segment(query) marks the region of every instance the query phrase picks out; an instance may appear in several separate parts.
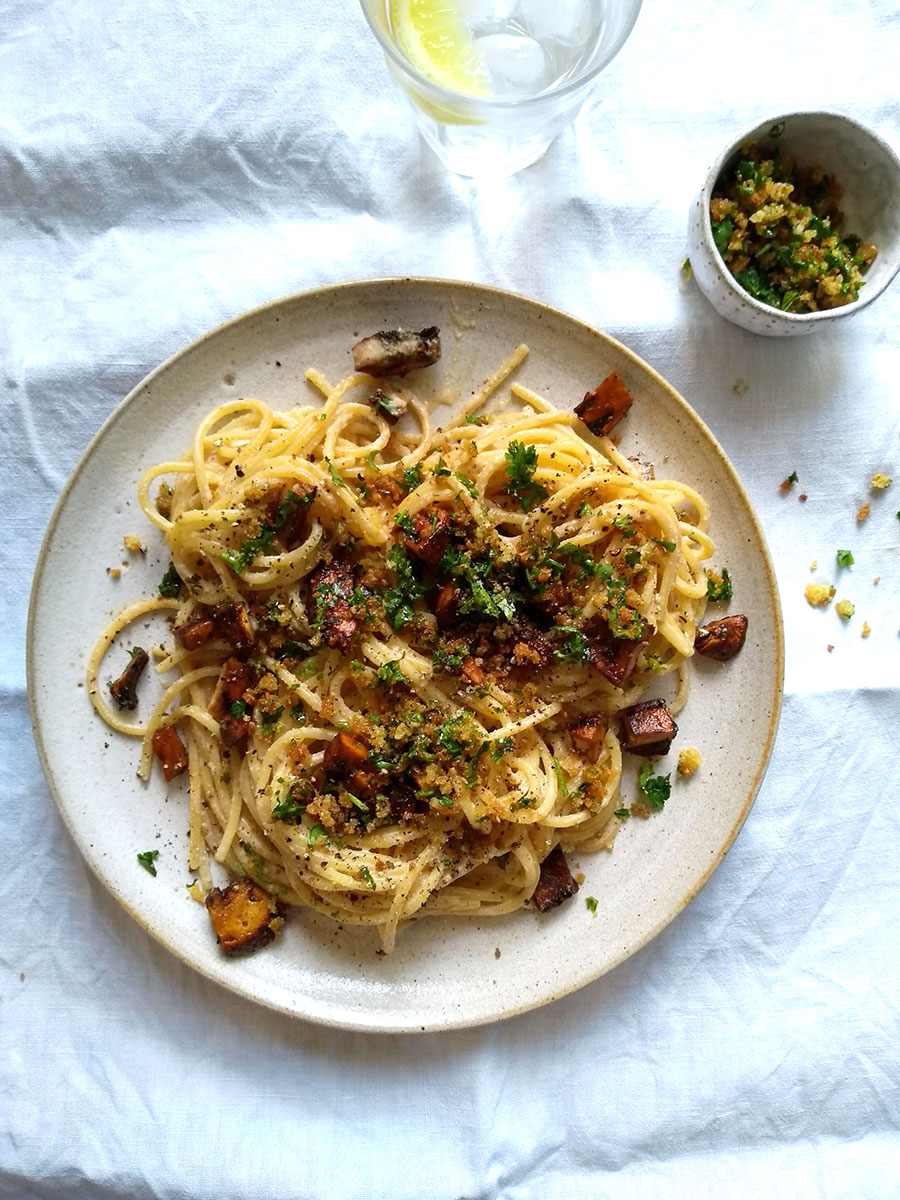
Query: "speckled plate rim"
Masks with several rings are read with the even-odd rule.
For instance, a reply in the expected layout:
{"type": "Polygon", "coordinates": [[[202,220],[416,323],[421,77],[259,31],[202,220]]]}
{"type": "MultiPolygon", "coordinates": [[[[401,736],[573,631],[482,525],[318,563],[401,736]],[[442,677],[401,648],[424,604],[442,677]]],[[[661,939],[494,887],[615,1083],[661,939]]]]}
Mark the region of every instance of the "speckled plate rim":
{"type": "Polygon", "coordinates": [[[605,975],[653,940],[699,893],[727,854],[749,813],[766,773],[780,720],[784,670],[784,637],[781,607],[774,569],[763,530],[736,470],[709,428],[676,389],[644,360],[613,337],[555,307],[507,289],[466,281],[424,276],[372,277],[325,285],[280,297],[241,313],[208,330],[170,356],[141,380],[108,416],[79,457],[55,505],[39,551],[30,595],[26,635],[26,672],[32,730],[41,766],[53,799],[71,837],[95,876],[136,923],[181,961],[215,983],[269,1009],[325,1026],[375,1033],[439,1032],[472,1027],[508,1019],[562,999],[605,975]],[[73,823],[50,764],[36,703],[35,619],[51,541],[74,485],[98,444],[154,381],[213,337],[295,302],[329,298],[340,292],[403,285],[424,285],[442,288],[478,301],[494,299],[516,303],[553,316],[608,345],[666,392],[675,405],[706,442],[737,493],[765,570],[765,583],[776,638],[775,669],[771,682],[770,713],[766,736],[750,786],[725,839],[701,875],[673,906],[639,937],[630,942],[599,969],[571,973],[564,984],[516,1005],[507,1005],[487,1015],[455,1015],[424,1023],[415,1019],[374,1023],[333,1017],[320,1011],[301,1011],[242,985],[241,977],[223,975],[195,961],[175,943],[153,930],[139,911],[127,901],[73,823]]]}

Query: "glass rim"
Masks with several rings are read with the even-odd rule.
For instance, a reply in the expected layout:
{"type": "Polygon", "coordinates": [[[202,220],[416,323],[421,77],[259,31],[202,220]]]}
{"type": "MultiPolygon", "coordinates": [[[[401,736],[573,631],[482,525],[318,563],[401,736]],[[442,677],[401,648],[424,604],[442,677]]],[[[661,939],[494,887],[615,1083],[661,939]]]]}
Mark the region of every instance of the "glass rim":
{"type": "Polygon", "coordinates": [[[544,104],[547,100],[567,96],[595,78],[617,55],[631,34],[641,9],[643,0],[625,0],[628,11],[621,31],[601,60],[570,79],[560,87],[540,92],[533,96],[504,98],[489,96],[477,96],[454,91],[426,76],[389,40],[370,14],[369,9],[372,5],[385,6],[385,0],[359,0],[365,20],[389,61],[394,63],[398,69],[422,85],[426,95],[445,106],[451,101],[462,108],[508,110],[544,104]]]}

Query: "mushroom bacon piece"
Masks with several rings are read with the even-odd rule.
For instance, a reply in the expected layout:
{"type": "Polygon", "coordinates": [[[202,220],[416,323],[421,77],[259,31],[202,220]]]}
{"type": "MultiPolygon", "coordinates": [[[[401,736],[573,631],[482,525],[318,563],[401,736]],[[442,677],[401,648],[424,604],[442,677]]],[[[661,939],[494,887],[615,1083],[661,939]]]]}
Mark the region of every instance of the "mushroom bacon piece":
{"type": "Polygon", "coordinates": [[[315,624],[319,624],[326,644],[348,654],[358,625],[350,609],[349,600],[354,588],[354,565],[348,561],[336,560],[329,564],[322,564],[312,572],[309,582],[309,605],[315,624]]]}
{"type": "Polygon", "coordinates": [[[212,888],[206,899],[206,907],[219,944],[227,956],[261,947],[271,942],[283,923],[280,907],[272,897],[249,878],[241,877],[224,889],[212,888]]]}
{"type": "Polygon", "coordinates": [[[530,607],[536,610],[544,617],[551,621],[567,610],[573,603],[571,592],[559,581],[553,581],[534,599],[529,601],[530,607]]]}
{"type": "Polygon", "coordinates": [[[216,720],[221,720],[233,703],[240,701],[251,682],[249,672],[245,664],[239,659],[230,657],[223,665],[212,697],[207,710],[216,720]]]}
{"type": "Polygon", "coordinates": [[[398,330],[378,332],[361,340],[351,348],[355,370],[377,378],[388,376],[403,376],[412,371],[432,365],[440,359],[441,349],[438,327],[429,327],[418,332],[398,330]]]}
{"type": "Polygon", "coordinates": [[[140,647],[136,647],[131,650],[130,661],[121,676],[109,685],[110,692],[120,709],[134,710],[137,706],[136,688],[141,675],[150,660],[146,651],[140,647]]]}
{"type": "Polygon", "coordinates": [[[698,654],[720,661],[727,661],[738,655],[744,644],[748,626],[748,618],[741,614],[733,614],[709,623],[698,631],[695,637],[694,648],[698,654]]]}
{"type": "Polygon", "coordinates": [[[475,657],[468,657],[463,660],[460,673],[464,681],[470,685],[480,687],[484,685],[485,681],[485,675],[481,663],[475,657]]]}
{"type": "Polygon", "coordinates": [[[532,903],[541,913],[557,906],[577,893],[579,886],[572,875],[562,850],[557,846],[547,856],[541,864],[539,880],[532,896],[532,903]]]}
{"type": "Polygon", "coordinates": [[[577,724],[571,727],[569,731],[573,745],[578,752],[586,756],[592,761],[596,761],[608,729],[608,721],[606,717],[601,715],[592,715],[584,718],[577,724]]]}
{"type": "Polygon", "coordinates": [[[231,604],[219,606],[212,610],[212,616],[218,632],[236,653],[246,653],[253,649],[255,642],[254,634],[247,607],[240,601],[231,604]]]}
{"type": "Polygon", "coordinates": [[[242,754],[246,752],[249,739],[253,729],[254,723],[247,713],[240,716],[224,716],[219,722],[219,734],[223,745],[242,754]]]}
{"type": "Polygon", "coordinates": [[[212,617],[204,616],[174,628],[173,633],[177,640],[188,650],[192,651],[207,642],[216,633],[216,625],[212,617]]]}
{"type": "Polygon", "coordinates": [[[617,372],[612,372],[597,388],[585,394],[584,398],[575,408],[575,413],[587,426],[590,431],[599,436],[607,436],[633,403],[633,398],[621,380],[617,372]]]}
{"type": "Polygon", "coordinates": [[[151,746],[154,753],[160,761],[165,779],[167,782],[188,769],[188,757],[186,749],[174,727],[170,726],[163,726],[154,733],[151,739],[151,746]]]}
{"type": "Polygon", "coordinates": [[[623,748],[632,753],[646,757],[655,757],[667,753],[678,730],[677,726],[665,702],[661,698],[641,702],[623,710],[621,714],[621,739],[623,748]]]}
{"type": "Polygon", "coordinates": [[[403,542],[408,551],[428,565],[435,566],[443,556],[449,544],[450,534],[452,526],[450,514],[444,509],[436,505],[432,505],[414,514],[412,520],[416,532],[404,535],[403,542]]]}
{"type": "Polygon", "coordinates": [[[521,620],[515,627],[512,642],[512,659],[514,665],[542,669],[546,668],[553,660],[553,649],[546,637],[533,625],[521,620]]]}
{"type": "Polygon", "coordinates": [[[646,630],[644,638],[636,640],[614,638],[605,622],[603,622],[596,637],[592,639],[590,646],[590,664],[615,687],[622,688],[633,670],[649,635],[652,631],[646,630]]]}
{"type": "Polygon", "coordinates": [[[439,590],[435,603],[434,612],[438,628],[444,630],[451,628],[457,623],[459,616],[460,589],[454,583],[447,583],[439,590]]]}
{"type": "Polygon", "coordinates": [[[427,808],[427,803],[418,797],[415,785],[406,779],[399,779],[386,786],[385,790],[390,808],[390,814],[397,821],[407,820],[418,814],[423,813],[427,808]]]}
{"type": "Polygon", "coordinates": [[[347,776],[359,770],[369,763],[369,747],[364,740],[345,730],[338,733],[332,740],[325,751],[322,764],[326,777],[333,778],[347,776]]]}

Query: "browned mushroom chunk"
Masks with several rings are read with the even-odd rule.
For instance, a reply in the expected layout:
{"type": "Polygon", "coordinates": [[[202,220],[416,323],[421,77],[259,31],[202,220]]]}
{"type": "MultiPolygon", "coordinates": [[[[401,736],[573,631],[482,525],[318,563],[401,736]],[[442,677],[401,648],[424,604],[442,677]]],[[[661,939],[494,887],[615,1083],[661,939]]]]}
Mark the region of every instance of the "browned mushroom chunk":
{"type": "Polygon", "coordinates": [[[241,601],[230,604],[216,607],[212,612],[212,617],[215,622],[217,631],[236,653],[246,653],[254,648],[254,635],[247,608],[241,601]]]}
{"type": "Polygon", "coordinates": [[[388,376],[403,376],[413,370],[426,367],[439,361],[441,349],[438,327],[429,327],[418,332],[398,330],[378,332],[361,340],[351,348],[355,370],[377,378],[388,376]]]}
{"type": "Polygon", "coordinates": [[[146,651],[140,647],[135,647],[130,652],[131,656],[129,662],[121,676],[109,685],[110,691],[120,709],[134,710],[137,706],[137,699],[136,688],[141,675],[150,660],[146,651]]]}
{"type": "Polygon", "coordinates": [[[460,596],[460,589],[454,583],[447,583],[439,590],[435,603],[435,617],[438,628],[443,630],[452,627],[457,621],[460,596]]]}
{"type": "Polygon", "coordinates": [[[391,815],[396,821],[408,820],[417,814],[425,811],[427,803],[418,797],[415,785],[405,778],[387,784],[385,790],[390,808],[391,815]]]}
{"type": "Polygon", "coordinates": [[[573,604],[571,592],[559,581],[555,581],[547,586],[534,600],[529,601],[530,606],[535,609],[544,617],[553,620],[561,614],[573,604]]]}
{"type": "Polygon", "coordinates": [[[592,715],[584,718],[569,730],[573,745],[578,752],[589,757],[592,761],[596,761],[608,729],[608,721],[606,717],[601,715],[592,715]]]}
{"type": "Polygon", "coordinates": [[[624,748],[632,753],[647,757],[659,756],[668,752],[672,741],[677,733],[677,726],[665,702],[659,698],[641,702],[623,710],[621,714],[621,740],[624,748]]]}
{"type": "Polygon", "coordinates": [[[226,956],[261,947],[271,942],[283,923],[278,903],[253,881],[243,876],[224,889],[213,888],[207,896],[206,905],[217,940],[226,956]]]}
{"type": "Polygon", "coordinates": [[[229,715],[222,718],[219,725],[219,732],[222,743],[228,748],[237,750],[241,754],[245,753],[254,724],[249,714],[246,713],[240,716],[229,715]]]}
{"type": "Polygon", "coordinates": [[[315,623],[320,623],[323,637],[328,646],[338,649],[345,654],[349,653],[357,626],[357,622],[350,609],[349,600],[354,588],[354,565],[348,561],[336,560],[329,565],[322,564],[312,572],[309,582],[309,606],[315,623]]]}
{"type": "Polygon", "coordinates": [[[575,408],[575,413],[587,426],[590,431],[599,436],[607,436],[633,403],[633,398],[621,380],[617,372],[612,372],[597,388],[585,394],[584,398],[575,408]]]}
{"type": "Polygon", "coordinates": [[[390,394],[379,388],[369,398],[369,403],[391,423],[396,422],[406,411],[408,407],[408,401],[404,397],[390,394]]]}
{"type": "Polygon", "coordinates": [[[547,668],[553,660],[553,649],[546,637],[533,625],[525,621],[520,621],[515,628],[512,643],[512,660],[514,665],[539,669],[547,668]]]}
{"type": "Polygon", "coordinates": [[[452,528],[450,515],[446,510],[435,505],[431,505],[415,514],[412,518],[415,529],[414,533],[405,535],[403,540],[405,548],[428,565],[436,565],[443,556],[449,544],[450,533],[452,528]]]}
{"type": "Polygon", "coordinates": [[[175,729],[171,726],[163,726],[154,733],[151,739],[151,746],[154,753],[160,761],[165,779],[167,782],[188,769],[188,758],[186,749],[175,729]]]}
{"type": "Polygon", "coordinates": [[[362,739],[345,730],[338,733],[329,744],[325,751],[322,764],[326,776],[330,778],[345,777],[369,764],[368,745],[362,739]]]}
{"type": "Polygon", "coordinates": [[[251,681],[247,667],[241,660],[231,657],[223,664],[216,687],[208,707],[209,714],[218,720],[228,713],[232,704],[241,700],[251,681]]]}
{"type": "Polygon", "coordinates": [[[616,638],[612,635],[606,622],[598,618],[593,624],[592,629],[597,634],[591,639],[590,652],[590,664],[615,687],[622,688],[633,670],[642,649],[654,631],[649,627],[645,630],[643,638],[637,640],[616,638]]]}
{"type": "Polygon", "coordinates": [[[188,650],[194,650],[209,640],[216,631],[215,622],[209,617],[204,616],[191,621],[184,625],[177,626],[173,629],[173,633],[177,640],[188,650]]]}
{"type": "Polygon", "coordinates": [[[532,903],[538,911],[544,912],[560,904],[577,893],[579,887],[572,875],[562,850],[557,846],[547,856],[541,864],[539,880],[532,896],[532,903]]]}
{"type": "Polygon", "coordinates": [[[711,622],[696,632],[694,647],[698,654],[720,661],[727,661],[738,655],[744,644],[748,626],[748,618],[741,614],[734,614],[711,622]]]}

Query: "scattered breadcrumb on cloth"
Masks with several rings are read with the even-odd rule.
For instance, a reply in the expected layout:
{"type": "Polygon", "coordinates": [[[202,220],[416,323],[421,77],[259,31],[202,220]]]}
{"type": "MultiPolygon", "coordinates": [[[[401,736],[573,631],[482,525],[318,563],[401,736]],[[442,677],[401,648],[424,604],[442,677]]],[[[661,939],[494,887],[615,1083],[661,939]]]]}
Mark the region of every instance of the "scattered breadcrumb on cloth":
{"type": "Polygon", "coordinates": [[[821,583],[811,583],[806,586],[805,591],[805,597],[810,606],[815,607],[824,607],[829,604],[835,593],[835,588],[829,584],[821,583]]]}
{"type": "Polygon", "coordinates": [[[865,639],[869,637],[871,632],[871,629],[867,622],[864,622],[862,628],[861,633],[861,637],[865,639]]]}
{"type": "Polygon", "coordinates": [[[889,487],[892,482],[892,478],[880,473],[876,473],[871,480],[871,488],[878,490],[883,490],[889,487]]]}
{"type": "Polygon", "coordinates": [[[839,616],[845,621],[849,621],[855,612],[855,606],[848,600],[844,599],[835,603],[835,609],[839,616]]]}
{"type": "Polygon", "coordinates": [[[870,511],[870,507],[868,503],[864,503],[859,508],[856,515],[857,522],[863,522],[869,515],[870,511]]]}

